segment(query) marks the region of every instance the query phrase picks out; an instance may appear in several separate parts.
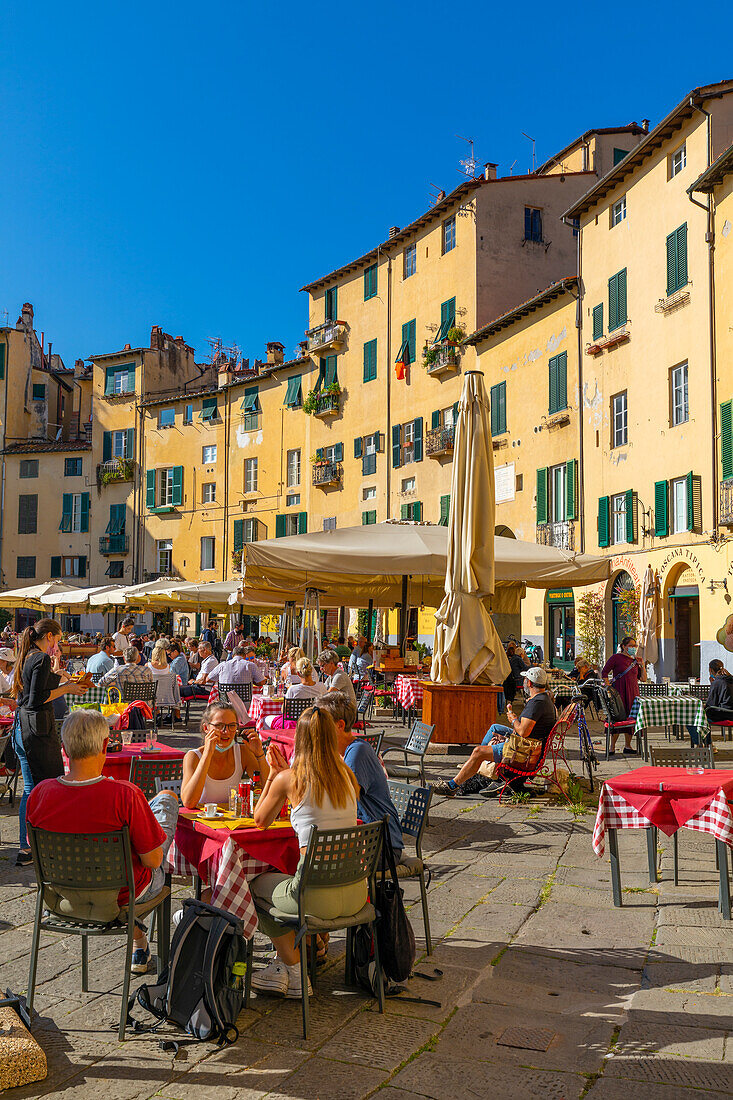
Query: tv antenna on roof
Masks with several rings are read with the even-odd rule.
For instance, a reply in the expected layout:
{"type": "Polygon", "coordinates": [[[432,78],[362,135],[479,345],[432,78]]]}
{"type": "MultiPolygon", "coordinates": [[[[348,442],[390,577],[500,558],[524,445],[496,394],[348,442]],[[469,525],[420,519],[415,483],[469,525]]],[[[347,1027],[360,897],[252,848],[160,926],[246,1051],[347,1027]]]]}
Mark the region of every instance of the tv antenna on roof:
{"type": "Polygon", "coordinates": [[[477,162],[474,153],[474,140],[471,138],[467,138],[456,134],[456,137],[468,143],[470,147],[470,156],[466,159],[460,160],[461,167],[457,170],[468,177],[472,178],[475,177],[477,162]]]}
{"type": "Polygon", "coordinates": [[[429,186],[430,190],[429,195],[430,206],[434,206],[444,198],[445,198],[445,191],[434,184],[430,183],[429,186]]]}
{"type": "Polygon", "coordinates": [[[532,173],[536,172],[535,171],[536,165],[536,139],[532,137],[524,132],[521,132],[523,136],[529,140],[532,144],[532,173]]]}

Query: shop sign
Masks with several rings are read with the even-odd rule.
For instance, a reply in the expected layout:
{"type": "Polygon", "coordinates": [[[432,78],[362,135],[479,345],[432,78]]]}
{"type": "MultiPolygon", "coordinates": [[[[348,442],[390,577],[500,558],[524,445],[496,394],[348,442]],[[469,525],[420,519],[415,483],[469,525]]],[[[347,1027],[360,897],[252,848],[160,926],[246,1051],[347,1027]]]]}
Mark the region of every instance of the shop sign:
{"type": "Polygon", "coordinates": [[[634,582],[635,586],[639,587],[641,583],[641,579],[639,575],[635,561],[630,556],[616,556],[611,559],[611,565],[613,570],[624,570],[629,574],[634,582]]]}
{"type": "Polygon", "coordinates": [[[574,597],[572,589],[556,589],[547,591],[546,598],[548,604],[565,604],[574,602],[574,597]]]}
{"type": "MultiPolygon", "coordinates": [[[[692,581],[693,584],[698,582],[704,584],[706,579],[704,571],[699,559],[693,552],[686,548],[679,547],[666,554],[658,568],[661,575],[672,567],[681,563],[689,565],[684,574],[693,573],[696,579],[692,581]]],[[[686,580],[685,584],[691,583],[686,580]]]]}

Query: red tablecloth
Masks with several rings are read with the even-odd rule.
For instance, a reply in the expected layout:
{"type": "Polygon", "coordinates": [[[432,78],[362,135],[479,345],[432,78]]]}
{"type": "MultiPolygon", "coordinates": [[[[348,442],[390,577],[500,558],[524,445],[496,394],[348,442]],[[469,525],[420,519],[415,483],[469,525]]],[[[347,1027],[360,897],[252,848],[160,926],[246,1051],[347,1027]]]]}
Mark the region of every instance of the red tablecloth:
{"type": "Polygon", "coordinates": [[[260,694],[254,694],[248,709],[250,719],[255,721],[257,730],[261,731],[263,727],[264,719],[269,716],[281,715],[284,701],[283,697],[265,697],[260,694]]]}
{"type": "Polygon", "coordinates": [[[133,758],[139,757],[160,760],[167,760],[182,759],[185,754],[184,751],[155,742],[156,746],[161,751],[153,752],[145,752],[145,743],[134,743],[128,746],[123,746],[120,752],[108,753],[103,770],[103,774],[117,779],[129,779],[130,765],[133,758]]]}
{"type": "Polygon", "coordinates": [[[418,705],[422,706],[423,694],[423,681],[415,677],[400,675],[395,678],[394,688],[397,699],[404,709],[409,709],[418,705]]]}
{"type": "Polygon", "coordinates": [[[605,782],[602,787],[593,837],[593,848],[600,857],[605,849],[605,834],[608,828],[647,828],[652,824],[670,836],[682,827],[710,833],[733,847],[733,815],[728,801],[733,798],[733,770],[706,769],[702,774],[689,774],[685,768],[665,768],[643,767],[605,782]]]}
{"type": "Polygon", "coordinates": [[[288,761],[291,762],[294,750],[294,742],[295,728],[290,729],[267,729],[263,731],[271,740],[271,742],[277,745],[283,753],[288,761]]]}

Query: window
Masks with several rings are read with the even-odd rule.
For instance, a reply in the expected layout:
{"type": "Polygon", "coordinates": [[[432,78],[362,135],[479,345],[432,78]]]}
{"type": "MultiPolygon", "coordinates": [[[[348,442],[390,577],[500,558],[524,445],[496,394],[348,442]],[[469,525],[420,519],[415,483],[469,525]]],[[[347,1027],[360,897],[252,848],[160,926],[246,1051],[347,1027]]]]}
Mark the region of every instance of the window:
{"type": "Polygon", "coordinates": [[[82,457],[74,457],[70,458],[66,457],[64,465],[64,477],[78,477],[82,476],[82,457]]]}
{"type": "Polygon", "coordinates": [[[24,479],[37,478],[39,475],[39,460],[35,459],[29,460],[21,460],[19,464],[19,478],[24,479]]]}
{"type": "Polygon", "coordinates": [[[621,161],[628,155],[628,151],[620,148],[613,148],[613,166],[617,165],[621,161]]]}
{"type": "Polygon", "coordinates": [[[135,363],[127,365],[108,367],[105,373],[105,396],[109,396],[135,392],[135,363]]]}
{"type": "Polygon", "coordinates": [[[414,476],[408,478],[402,479],[401,485],[401,489],[402,493],[414,492],[416,488],[416,480],[414,476]]]}
{"type": "Polygon", "coordinates": [[[158,506],[170,506],[173,502],[174,476],[174,468],[164,468],[159,471],[159,485],[157,502],[158,506]]]}
{"type": "Polygon", "coordinates": [[[301,477],[301,449],[294,449],[287,452],[287,486],[288,488],[300,485],[301,477]]]}
{"type": "Polygon", "coordinates": [[[369,487],[365,487],[362,491],[362,499],[365,501],[369,500],[376,499],[377,493],[376,486],[371,486],[369,487]]]}
{"type": "Polygon", "coordinates": [[[284,405],[289,408],[294,409],[302,406],[302,375],[293,375],[288,380],[287,388],[284,405]]]}
{"type": "MultiPolygon", "coordinates": [[[[569,521],[578,519],[577,502],[577,460],[571,459],[564,463],[553,467],[537,468],[536,483],[536,525],[569,521]]],[[[521,485],[517,485],[517,490],[521,489],[521,485]]]]}
{"type": "Polygon", "coordinates": [[[259,417],[260,413],[259,394],[258,387],[246,387],[244,398],[240,407],[243,413],[242,422],[242,428],[246,431],[257,431],[259,427],[259,417]]]}
{"type": "Polygon", "coordinates": [[[326,289],[325,296],[325,321],[337,321],[337,287],[326,289]]]}
{"type": "Polygon", "coordinates": [[[627,543],[627,526],[626,493],[622,493],[611,496],[612,544],[627,543]]]}
{"type": "MultiPolygon", "coordinates": [[[[407,464],[414,461],[414,422],[409,422],[403,426],[403,463],[407,464]]],[[[413,489],[414,487],[414,478],[413,481],[413,489]]]]}
{"type": "Polygon", "coordinates": [[[567,351],[555,356],[550,358],[549,363],[549,414],[551,415],[568,408],[567,395],[567,351]]]}
{"type": "Polygon", "coordinates": [[[612,397],[611,406],[612,447],[617,447],[622,446],[628,443],[628,424],[627,391],[623,392],[612,397]]]}
{"type": "Polygon", "coordinates": [[[146,506],[149,510],[164,509],[183,505],[183,465],[161,469],[150,469],[146,471],[146,506]]]}
{"type": "Polygon", "coordinates": [[[456,217],[454,215],[442,222],[442,251],[444,255],[455,248],[456,240],[456,217]]]}
{"type": "Polygon", "coordinates": [[[363,380],[365,383],[377,379],[377,338],[364,343],[363,348],[363,380]]]}
{"type": "Polygon", "coordinates": [[[82,508],[83,494],[72,494],[72,518],[71,531],[77,533],[82,531],[82,508]]]}
{"type": "Polygon", "coordinates": [[[202,460],[204,465],[216,463],[217,459],[217,444],[205,445],[202,449],[202,460]]]}
{"type": "Polygon", "coordinates": [[[684,363],[672,369],[670,373],[671,401],[671,422],[674,426],[687,422],[689,418],[688,393],[688,364],[684,363]]]}
{"type": "Polygon", "coordinates": [[[300,493],[290,493],[286,495],[286,506],[291,507],[300,505],[301,495],[300,493]]]}
{"type": "Polygon", "coordinates": [[[213,397],[211,398],[205,398],[202,403],[202,408],[199,417],[203,422],[212,423],[217,419],[218,413],[217,397],[213,397]]]}
{"type": "Polygon", "coordinates": [[[402,341],[395,360],[398,363],[410,364],[415,362],[416,354],[416,320],[414,319],[402,325],[402,341]]]}
{"type": "Polygon", "coordinates": [[[19,507],[18,530],[18,534],[37,533],[37,522],[38,500],[37,494],[21,494],[19,497],[19,507]]]}
{"type": "Polygon", "coordinates": [[[172,571],[172,540],[168,539],[157,540],[156,545],[157,567],[157,571],[164,575],[171,575],[172,571]]]}
{"type": "Polygon", "coordinates": [[[86,577],[87,567],[87,560],[86,556],[63,556],[60,561],[61,568],[60,575],[63,578],[82,578],[86,577]]]}
{"type": "Polygon", "coordinates": [[[608,287],[609,293],[608,330],[610,332],[626,324],[627,320],[627,269],[623,269],[609,279],[608,287]]]}
{"type": "Polygon", "coordinates": [[[422,502],[417,501],[401,505],[401,519],[406,520],[421,521],[422,517],[422,502]]]}
{"type": "Polygon", "coordinates": [[[669,178],[672,179],[681,172],[686,166],[686,144],[684,144],[672,154],[669,159],[669,178]]]}
{"type": "Polygon", "coordinates": [[[423,417],[418,417],[414,421],[399,425],[392,425],[392,466],[396,468],[413,461],[417,462],[423,460],[423,417]]]}
{"type": "Polygon", "coordinates": [[[201,537],[201,562],[200,566],[202,570],[210,570],[215,568],[215,538],[212,536],[201,537]]]}
{"type": "Polygon", "coordinates": [[[175,426],[175,408],[167,408],[159,410],[158,423],[158,428],[167,428],[175,426]]]}
{"type": "Polygon", "coordinates": [[[366,268],[364,272],[364,301],[369,300],[377,296],[377,264],[375,263],[366,268]]]}
{"type": "Polygon", "coordinates": [[[440,325],[433,340],[433,346],[440,344],[448,338],[448,334],[455,325],[456,309],[456,299],[453,297],[441,303],[441,320],[440,325]]]}
{"type": "Polygon", "coordinates": [[[322,389],[325,394],[332,385],[338,385],[338,377],[337,373],[338,359],[337,355],[332,355],[319,359],[319,373],[316,385],[316,391],[320,392],[322,389]]]}
{"type": "Polygon", "coordinates": [[[62,532],[88,532],[89,526],[90,493],[80,493],[74,494],[64,493],[62,499],[62,519],[59,528],[62,532]]]}
{"type": "Polygon", "coordinates": [[[233,530],[233,549],[235,552],[241,550],[244,544],[258,541],[258,525],[259,521],[255,518],[246,518],[248,519],[235,520],[233,530]]]}
{"type": "Polygon", "coordinates": [[[193,404],[187,404],[184,406],[183,421],[183,425],[191,425],[193,422],[193,404]]]}
{"type": "Polygon", "coordinates": [[[621,222],[626,219],[626,196],[624,196],[611,206],[611,217],[610,222],[612,228],[621,222]]]}
{"type": "Polygon", "coordinates": [[[323,519],[323,531],[329,531],[336,530],[337,526],[337,517],[328,517],[323,519]]]}
{"type": "Polygon", "coordinates": [[[124,430],[116,430],[110,433],[111,437],[111,457],[125,459],[129,457],[127,452],[128,436],[128,432],[124,430]]]}
{"type": "Polygon", "coordinates": [[[275,531],[276,537],[281,537],[289,535],[307,533],[307,512],[284,514],[275,516],[275,531]]]}
{"type": "Polygon", "coordinates": [[[529,207],[525,207],[524,216],[524,237],[525,241],[530,241],[539,243],[543,243],[542,222],[542,213],[541,209],[529,207]]]}
{"type": "Polygon", "coordinates": [[[364,452],[362,460],[362,476],[368,476],[376,473],[378,444],[379,444],[379,433],[375,433],[364,438],[364,452]]]}
{"type": "Polygon", "coordinates": [[[666,237],[666,243],[667,295],[670,295],[688,284],[687,241],[687,222],[666,237]]]}
{"type": "Polygon", "coordinates": [[[323,461],[331,464],[343,461],[343,443],[338,443],[322,448],[318,448],[316,452],[317,461],[323,461]]]}
{"type": "Polygon", "coordinates": [[[244,489],[245,493],[253,493],[257,492],[258,482],[258,458],[254,458],[246,459],[244,465],[244,489]]]}
{"type": "Polygon", "coordinates": [[[416,273],[416,244],[414,243],[405,248],[403,254],[403,279],[406,279],[416,273]]]}
{"type": "Polygon", "coordinates": [[[104,574],[112,579],[122,579],[124,576],[124,561],[110,561],[104,574]]]}
{"type": "Polygon", "coordinates": [[[549,510],[550,522],[555,523],[565,522],[567,515],[566,488],[566,478],[565,463],[549,468],[549,510]]]}
{"type": "MultiPolygon", "coordinates": [[[[507,431],[506,412],[506,382],[502,382],[492,386],[490,390],[491,418],[491,432],[492,436],[497,436],[507,431]]],[[[446,423],[444,418],[444,427],[449,427],[446,423]]],[[[451,427],[453,418],[451,414],[451,427]]]]}
{"type": "Polygon", "coordinates": [[[110,505],[110,516],[108,524],[105,531],[106,535],[116,536],[125,534],[126,520],[126,503],[121,503],[110,505]]]}
{"type": "Polygon", "coordinates": [[[377,520],[377,514],[375,510],[362,511],[362,525],[371,525],[376,524],[377,520]]]}
{"type": "Polygon", "coordinates": [[[680,533],[688,530],[688,482],[687,477],[673,479],[670,483],[672,534],[680,533]]]}
{"type": "Polygon", "coordinates": [[[440,496],[440,510],[439,525],[448,527],[450,515],[450,494],[440,496]]]}
{"type": "Polygon", "coordinates": [[[592,314],[592,333],[594,341],[602,338],[604,330],[603,319],[603,304],[601,303],[593,307],[592,314]]]}
{"type": "Polygon", "coordinates": [[[215,502],[216,496],[216,483],[214,482],[202,483],[202,503],[206,504],[215,502]]]}
{"type": "Polygon", "coordinates": [[[35,578],[36,574],[36,556],[18,556],[16,563],[16,577],[26,579],[35,578]]]}
{"type": "Polygon", "coordinates": [[[45,401],[46,397],[46,385],[43,383],[34,383],[32,387],[32,399],[35,401],[45,401]]]}

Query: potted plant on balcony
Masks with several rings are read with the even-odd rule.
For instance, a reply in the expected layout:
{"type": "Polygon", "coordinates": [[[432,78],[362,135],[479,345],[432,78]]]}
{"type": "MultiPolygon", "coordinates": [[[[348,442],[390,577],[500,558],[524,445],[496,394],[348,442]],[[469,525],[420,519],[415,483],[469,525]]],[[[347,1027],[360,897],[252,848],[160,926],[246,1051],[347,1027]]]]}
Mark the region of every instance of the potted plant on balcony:
{"type": "Polygon", "coordinates": [[[235,571],[241,572],[243,552],[241,549],[232,551],[231,556],[232,566],[235,571]]]}
{"type": "Polygon", "coordinates": [[[313,415],[317,409],[318,395],[315,390],[309,391],[304,400],[302,407],[304,412],[308,415],[313,415]]]}
{"type": "Polygon", "coordinates": [[[446,335],[446,342],[450,345],[457,346],[465,339],[466,333],[464,328],[454,324],[448,331],[446,335]]]}
{"type": "Polygon", "coordinates": [[[428,347],[427,344],[423,350],[423,365],[426,370],[428,370],[438,362],[439,353],[437,347],[428,347]]]}

